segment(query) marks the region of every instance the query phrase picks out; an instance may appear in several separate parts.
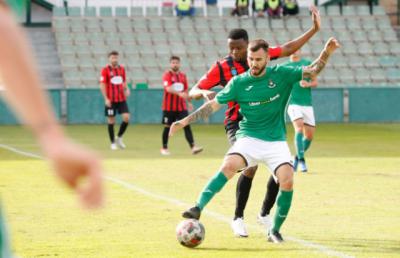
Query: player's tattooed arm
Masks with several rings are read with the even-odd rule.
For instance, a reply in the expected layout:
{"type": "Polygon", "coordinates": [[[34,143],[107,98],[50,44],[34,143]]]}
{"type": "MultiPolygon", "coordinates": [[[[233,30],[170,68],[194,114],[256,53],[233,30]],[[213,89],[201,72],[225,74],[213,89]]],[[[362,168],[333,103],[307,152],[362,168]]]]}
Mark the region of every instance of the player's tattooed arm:
{"type": "Polygon", "coordinates": [[[205,119],[207,118],[213,113],[220,109],[221,105],[215,100],[214,100],[207,102],[195,111],[183,119],[180,120],[173,123],[170,128],[170,132],[169,135],[171,136],[177,131],[192,123],[193,123],[201,119],[205,119]]]}
{"type": "Polygon", "coordinates": [[[334,38],[330,38],[326,44],[323,50],[317,59],[310,65],[303,68],[303,80],[308,79],[314,80],[317,76],[324,68],[330,56],[336,49],[340,47],[340,45],[338,41],[334,38]]]}

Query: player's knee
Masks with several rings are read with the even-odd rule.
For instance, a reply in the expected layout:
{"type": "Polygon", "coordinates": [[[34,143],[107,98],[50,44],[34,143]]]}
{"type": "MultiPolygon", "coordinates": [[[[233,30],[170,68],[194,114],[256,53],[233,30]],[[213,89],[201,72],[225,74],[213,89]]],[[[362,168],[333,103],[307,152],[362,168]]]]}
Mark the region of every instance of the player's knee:
{"type": "Polygon", "coordinates": [[[237,166],[231,162],[224,162],[224,163],[221,168],[221,170],[227,178],[229,178],[233,177],[237,170],[238,170],[237,166]]]}
{"type": "Polygon", "coordinates": [[[257,170],[257,166],[253,167],[250,167],[246,169],[243,173],[246,177],[252,178],[254,177],[257,170]]]}
{"type": "Polygon", "coordinates": [[[126,123],[129,123],[130,117],[130,115],[129,114],[125,114],[123,117],[123,121],[126,123]]]}
{"type": "Polygon", "coordinates": [[[280,188],[284,190],[292,190],[293,188],[293,177],[287,176],[289,177],[283,177],[279,182],[280,188]]]}

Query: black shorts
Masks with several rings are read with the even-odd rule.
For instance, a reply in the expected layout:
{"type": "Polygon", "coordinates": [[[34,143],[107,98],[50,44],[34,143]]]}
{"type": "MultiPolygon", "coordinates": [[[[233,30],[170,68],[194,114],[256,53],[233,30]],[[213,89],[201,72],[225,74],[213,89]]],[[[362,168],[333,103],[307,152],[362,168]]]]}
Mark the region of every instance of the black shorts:
{"type": "Polygon", "coordinates": [[[166,125],[170,125],[174,122],[181,119],[186,118],[184,117],[188,116],[188,111],[186,110],[182,111],[163,111],[162,124],[166,125]]]}
{"type": "Polygon", "coordinates": [[[127,104],[126,101],[122,101],[124,102],[113,102],[110,107],[105,106],[105,116],[110,117],[114,117],[118,112],[118,114],[129,113],[129,109],[127,104]]]}
{"type": "Polygon", "coordinates": [[[236,142],[236,133],[239,129],[239,121],[230,121],[226,124],[225,128],[228,141],[231,146],[236,142]]]}

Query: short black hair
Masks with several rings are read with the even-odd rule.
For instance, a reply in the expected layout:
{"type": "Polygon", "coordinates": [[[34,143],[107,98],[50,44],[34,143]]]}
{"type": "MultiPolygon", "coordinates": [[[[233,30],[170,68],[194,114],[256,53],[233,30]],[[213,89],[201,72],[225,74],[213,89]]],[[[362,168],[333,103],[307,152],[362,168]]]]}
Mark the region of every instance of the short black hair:
{"type": "Polygon", "coordinates": [[[111,50],[108,54],[108,58],[109,57],[113,55],[119,56],[117,55],[119,55],[118,51],[114,50],[112,52],[111,50]]]}
{"type": "Polygon", "coordinates": [[[229,32],[228,39],[236,40],[243,39],[246,41],[250,40],[249,39],[248,34],[246,30],[241,28],[235,28],[237,29],[233,29],[229,32]]]}
{"type": "Polygon", "coordinates": [[[172,55],[170,58],[170,63],[172,60],[176,60],[180,61],[180,57],[175,55],[172,55]]]}
{"type": "Polygon", "coordinates": [[[264,51],[268,52],[269,46],[269,45],[265,40],[261,39],[258,39],[250,41],[248,48],[251,52],[255,52],[259,50],[259,49],[263,49],[264,51]]]}

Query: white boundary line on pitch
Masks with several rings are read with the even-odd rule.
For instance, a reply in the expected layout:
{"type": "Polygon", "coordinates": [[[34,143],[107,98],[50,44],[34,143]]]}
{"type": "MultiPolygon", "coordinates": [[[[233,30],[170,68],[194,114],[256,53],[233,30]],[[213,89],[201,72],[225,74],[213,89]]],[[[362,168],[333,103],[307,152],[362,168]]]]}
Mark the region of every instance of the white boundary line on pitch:
{"type": "MultiPolygon", "coordinates": [[[[152,198],[168,202],[178,206],[182,206],[186,207],[191,205],[182,201],[162,195],[151,192],[139,187],[135,185],[119,179],[113,177],[107,176],[103,176],[103,178],[118,185],[122,186],[127,189],[141,194],[152,198]]],[[[354,257],[327,247],[319,244],[296,238],[288,236],[285,238],[292,241],[309,248],[318,250],[320,252],[325,254],[325,255],[338,257],[343,258],[352,258],[354,257]]],[[[3,144],[0,144],[0,148],[2,148],[21,155],[38,159],[44,159],[42,156],[32,153],[19,150],[11,146],[3,144]]],[[[232,220],[228,217],[219,213],[213,212],[206,209],[204,213],[213,218],[230,224],[232,220]]],[[[265,233],[259,226],[250,225],[249,228],[265,233]]]]}

